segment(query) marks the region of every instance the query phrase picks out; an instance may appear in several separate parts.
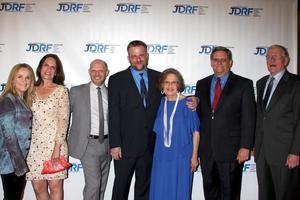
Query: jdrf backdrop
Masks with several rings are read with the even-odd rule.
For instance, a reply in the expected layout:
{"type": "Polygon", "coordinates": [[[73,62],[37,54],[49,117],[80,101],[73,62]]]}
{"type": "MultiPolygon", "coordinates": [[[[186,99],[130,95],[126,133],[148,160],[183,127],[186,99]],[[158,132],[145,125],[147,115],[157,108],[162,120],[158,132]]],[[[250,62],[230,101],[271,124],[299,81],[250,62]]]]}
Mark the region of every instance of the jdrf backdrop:
{"type": "MultiPolygon", "coordinates": [[[[213,47],[219,45],[226,46],[232,50],[234,63],[232,70],[236,73],[249,78],[255,81],[267,73],[265,62],[266,48],[270,45],[276,43],[286,46],[290,52],[291,60],[289,67],[290,72],[296,72],[297,64],[297,0],[162,0],[137,0],[133,1],[99,0],[81,0],[73,1],[41,0],[6,1],[0,0],[0,92],[3,91],[11,67],[17,63],[25,62],[30,64],[35,70],[42,56],[48,53],[55,53],[61,58],[65,71],[67,87],[89,82],[88,68],[91,61],[97,57],[106,61],[112,74],[128,67],[126,47],[129,42],[136,39],[144,40],[147,44],[150,57],[149,67],[162,71],[166,68],[173,67],[182,72],[186,82],[185,94],[194,94],[196,81],[212,73],[209,60],[209,56],[213,47]]],[[[82,191],[84,183],[81,163],[77,160],[70,158],[73,166],[70,170],[69,177],[65,182],[65,199],[82,199],[82,191]]],[[[244,169],[242,191],[242,200],[248,200],[257,199],[256,164],[251,160],[245,164],[244,169]]],[[[201,174],[199,170],[194,176],[193,199],[204,199],[203,195],[201,174]]],[[[110,200],[114,175],[112,165],[105,198],[110,200]]],[[[27,183],[24,199],[28,200],[35,199],[30,183],[27,183]]],[[[0,199],[4,192],[0,188],[0,199]]],[[[134,199],[130,190],[130,199],[134,199]]]]}

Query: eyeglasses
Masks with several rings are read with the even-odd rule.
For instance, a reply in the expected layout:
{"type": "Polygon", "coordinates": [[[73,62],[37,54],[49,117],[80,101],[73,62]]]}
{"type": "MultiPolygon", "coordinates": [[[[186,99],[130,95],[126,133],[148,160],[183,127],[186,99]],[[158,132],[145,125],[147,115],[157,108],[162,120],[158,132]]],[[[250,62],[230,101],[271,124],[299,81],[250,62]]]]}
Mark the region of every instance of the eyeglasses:
{"type": "Polygon", "coordinates": [[[167,81],[162,82],[166,85],[174,85],[178,84],[178,81],[170,81],[172,82],[168,81],[167,81]]]}
{"type": "Polygon", "coordinates": [[[218,63],[216,62],[221,62],[222,63],[227,62],[227,59],[225,58],[214,58],[213,57],[212,62],[218,63]]]}
{"type": "Polygon", "coordinates": [[[276,61],[280,60],[284,58],[283,56],[279,56],[273,55],[271,56],[266,56],[266,60],[269,61],[276,61]]]}

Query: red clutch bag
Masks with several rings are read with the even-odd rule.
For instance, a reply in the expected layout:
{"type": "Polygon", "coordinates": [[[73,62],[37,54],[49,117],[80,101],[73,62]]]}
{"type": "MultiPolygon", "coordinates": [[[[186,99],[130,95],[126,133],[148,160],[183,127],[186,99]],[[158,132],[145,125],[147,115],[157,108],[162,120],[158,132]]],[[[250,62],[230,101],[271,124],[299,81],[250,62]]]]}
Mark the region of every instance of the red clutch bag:
{"type": "Polygon", "coordinates": [[[50,174],[66,170],[67,169],[73,165],[69,163],[65,160],[64,156],[60,156],[60,161],[55,163],[54,163],[50,160],[52,159],[44,161],[43,164],[43,168],[41,172],[41,174],[50,174]]]}

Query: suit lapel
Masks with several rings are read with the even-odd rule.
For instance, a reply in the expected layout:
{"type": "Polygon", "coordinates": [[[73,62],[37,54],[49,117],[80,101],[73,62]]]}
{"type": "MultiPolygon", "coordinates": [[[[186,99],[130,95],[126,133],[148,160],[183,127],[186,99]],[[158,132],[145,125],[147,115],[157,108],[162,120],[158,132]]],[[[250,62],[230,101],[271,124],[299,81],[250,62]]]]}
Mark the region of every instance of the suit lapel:
{"type": "MultiPolygon", "coordinates": [[[[129,80],[128,89],[132,95],[137,96],[134,98],[138,98],[141,104],[144,108],[144,105],[142,101],[142,99],[140,95],[140,92],[137,86],[130,70],[130,66],[126,71],[126,79],[129,80]]],[[[149,74],[148,75],[149,77],[149,74]]]]}
{"type": "Polygon", "coordinates": [[[263,107],[263,99],[264,89],[266,85],[269,75],[267,77],[266,75],[262,81],[262,84],[260,85],[258,85],[257,92],[257,104],[262,112],[264,110],[263,107]]]}
{"type": "Polygon", "coordinates": [[[209,108],[211,111],[211,105],[210,92],[211,84],[213,76],[214,75],[210,76],[207,80],[206,85],[206,87],[204,87],[205,91],[204,92],[205,101],[206,101],[209,108]]]}
{"type": "Polygon", "coordinates": [[[83,91],[82,93],[83,95],[77,98],[83,98],[83,101],[82,102],[86,105],[82,105],[88,109],[86,109],[87,111],[87,116],[86,116],[89,122],[89,126],[91,123],[91,111],[90,96],[90,83],[86,84],[83,87],[83,91]]]}
{"type": "Polygon", "coordinates": [[[154,78],[152,71],[148,69],[147,71],[148,77],[148,90],[146,98],[146,103],[147,101],[146,107],[150,107],[151,103],[152,103],[152,99],[150,97],[153,95],[149,95],[156,92],[155,89],[156,91],[156,87],[155,83],[156,84],[154,80],[155,80],[155,76],[154,78]]]}
{"type": "Polygon", "coordinates": [[[272,96],[271,97],[270,101],[267,107],[267,110],[265,111],[269,111],[276,103],[282,95],[286,90],[287,88],[286,89],[288,78],[289,80],[289,75],[287,71],[286,71],[280,80],[272,96]]]}

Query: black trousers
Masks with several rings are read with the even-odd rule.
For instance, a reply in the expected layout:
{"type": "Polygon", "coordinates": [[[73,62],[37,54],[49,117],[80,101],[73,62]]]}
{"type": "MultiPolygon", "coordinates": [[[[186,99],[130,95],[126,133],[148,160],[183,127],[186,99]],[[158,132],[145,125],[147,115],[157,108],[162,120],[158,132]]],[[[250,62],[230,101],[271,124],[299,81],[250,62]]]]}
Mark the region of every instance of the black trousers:
{"type": "Polygon", "coordinates": [[[300,199],[300,168],[299,166],[292,169],[288,169],[288,167],[283,165],[282,166],[278,165],[274,165],[267,162],[265,158],[264,154],[261,150],[256,162],[257,170],[257,175],[259,190],[258,189],[259,196],[259,200],[296,200],[300,199]]]}
{"type": "Polygon", "coordinates": [[[153,155],[150,151],[146,151],[144,155],[137,157],[129,158],[123,157],[119,160],[114,160],[115,178],[113,187],[112,200],[127,200],[133,173],[135,173],[134,199],[135,200],[149,200],[150,177],[151,176],[152,160],[153,155]]]}
{"type": "Polygon", "coordinates": [[[4,200],[19,200],[23,197],[23,193],[26,185],[25,175],[21,176],[17,176],[13,173],[9,173],[11,174],[1,174],[2,183],[4,195],[4,200]]]}
{"type": "Polygon", "coordinates": [[[237,161],[227,162],[222,162],[216,161],[211,155],[211,157],[200,160],[200,164],[202,173],[203,181],[204,195],[206,200],[240,200],[241,187],[242,177],[243,163],[239,165],[237,161]]]}

